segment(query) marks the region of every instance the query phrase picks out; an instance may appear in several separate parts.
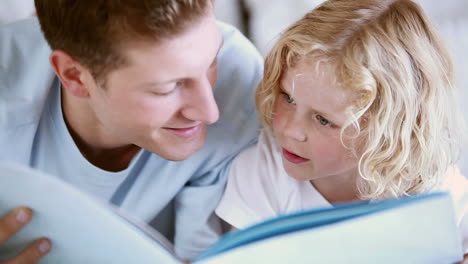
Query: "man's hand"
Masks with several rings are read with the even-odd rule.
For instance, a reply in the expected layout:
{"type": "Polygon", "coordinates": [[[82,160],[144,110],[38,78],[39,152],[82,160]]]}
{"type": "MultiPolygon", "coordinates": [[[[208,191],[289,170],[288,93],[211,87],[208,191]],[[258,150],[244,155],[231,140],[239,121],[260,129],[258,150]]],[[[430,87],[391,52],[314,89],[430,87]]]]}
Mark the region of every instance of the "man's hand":
{"type": "MultiPolygon", "coordinates": [[[[7,240],[29,223],[32,217],[32,210],[28,208],[19,207],[9,213],[0,219],[0,247],[7,240]]],[[[1,264],[25,264],[36,263],[44,256],[49,252],[51,247],[51,241],[45,238],[40,238],[33,242],[25,249],[13,258],[0,263],[1,264]]]]}

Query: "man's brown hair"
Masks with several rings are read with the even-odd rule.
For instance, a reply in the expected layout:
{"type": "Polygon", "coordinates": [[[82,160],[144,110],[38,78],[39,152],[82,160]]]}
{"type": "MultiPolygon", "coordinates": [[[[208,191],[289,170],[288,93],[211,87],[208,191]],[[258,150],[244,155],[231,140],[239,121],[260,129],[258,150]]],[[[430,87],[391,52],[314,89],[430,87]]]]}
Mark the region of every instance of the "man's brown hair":
{"type": "Polygon", "coordinates": [[[67,0],[35,0],[35,5],[40,24],[46,39],[53,50],[63,50],[89,69],[96,80],[101,83],[106,80],[106,74],[127,63],[121,52],[120,48],[130,40],[158,41],[172,37],[185,31],[206,13],[212,0],[67,0]]]}

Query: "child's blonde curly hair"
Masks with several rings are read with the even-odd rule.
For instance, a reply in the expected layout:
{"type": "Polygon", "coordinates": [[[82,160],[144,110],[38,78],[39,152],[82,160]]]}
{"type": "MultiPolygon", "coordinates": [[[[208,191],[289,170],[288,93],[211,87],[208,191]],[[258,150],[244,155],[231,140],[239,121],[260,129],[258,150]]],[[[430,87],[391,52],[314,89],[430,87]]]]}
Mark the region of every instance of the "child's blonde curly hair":
{"type": "Polygon", "coordinates": [[[300,59],[326,62],[333,66],[336,80],[343,89],[352,91],[353,96],[348,111],[349,117],[341,132],[341,139],[349,136],[350,127],[357,131],[352,137],[357,147],[353,150],[359,156],[359,178],[357,187],[362,199],[375,199],[387,197],[396,197],[428,191],[439,185],[449,166],[455,163],[458,157],[463,120],[457,104],[456,92],[453,86],[453,67],[450,57],[433,25],[429,21],[420,6],[411,0],[329,0],[303,17],[284,32],[265,60],[265,75],[256,92],[256,103],[264,123],[271,127],[273,107],[280,90],[280,83],[286,69],[292,67],[300,59]]]}

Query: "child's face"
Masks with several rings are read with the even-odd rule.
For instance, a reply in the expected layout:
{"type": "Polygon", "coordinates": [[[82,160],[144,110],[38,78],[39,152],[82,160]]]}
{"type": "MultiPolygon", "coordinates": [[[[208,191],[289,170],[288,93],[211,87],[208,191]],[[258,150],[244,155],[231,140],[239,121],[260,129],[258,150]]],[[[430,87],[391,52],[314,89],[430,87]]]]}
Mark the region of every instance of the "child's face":
{"type": "Polygon", "coordinates": [[[294,67],[287,70],[282,80],[282,90],[277,99],[274,107],[273,128],[275,136],[282,153],[284,168],[289,175],[298,180],[311,180],[329,176],[337,176],[354,177],[357,173],[357,160],[351,152],[342,145],[340,138],[340,130],[347,118],[345,112],[350,100],[349,94],[337,85],[334,81],[334,72],[329,65],[323,63],[317,68],[315,63],[299,61],[294,67]]]}

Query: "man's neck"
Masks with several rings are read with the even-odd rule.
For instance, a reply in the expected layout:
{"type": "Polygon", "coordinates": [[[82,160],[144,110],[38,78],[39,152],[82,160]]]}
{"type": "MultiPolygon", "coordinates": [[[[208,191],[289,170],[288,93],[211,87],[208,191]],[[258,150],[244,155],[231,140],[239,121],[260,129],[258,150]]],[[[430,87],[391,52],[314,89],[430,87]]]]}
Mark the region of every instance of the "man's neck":
{"type": "Polygon", "coordinates": [[[92,164],[104,170],[115,172],[123,170],[127,168],[132,160],[140,150],[141,148],[135,145],[112,144],[112,136],[106,134],[99,124],[94,113],[88,106],[86,101],[75,98],[62,88],[62,107],[63,117],[67,128],[76,145],[84,157],[92,164]]]}

